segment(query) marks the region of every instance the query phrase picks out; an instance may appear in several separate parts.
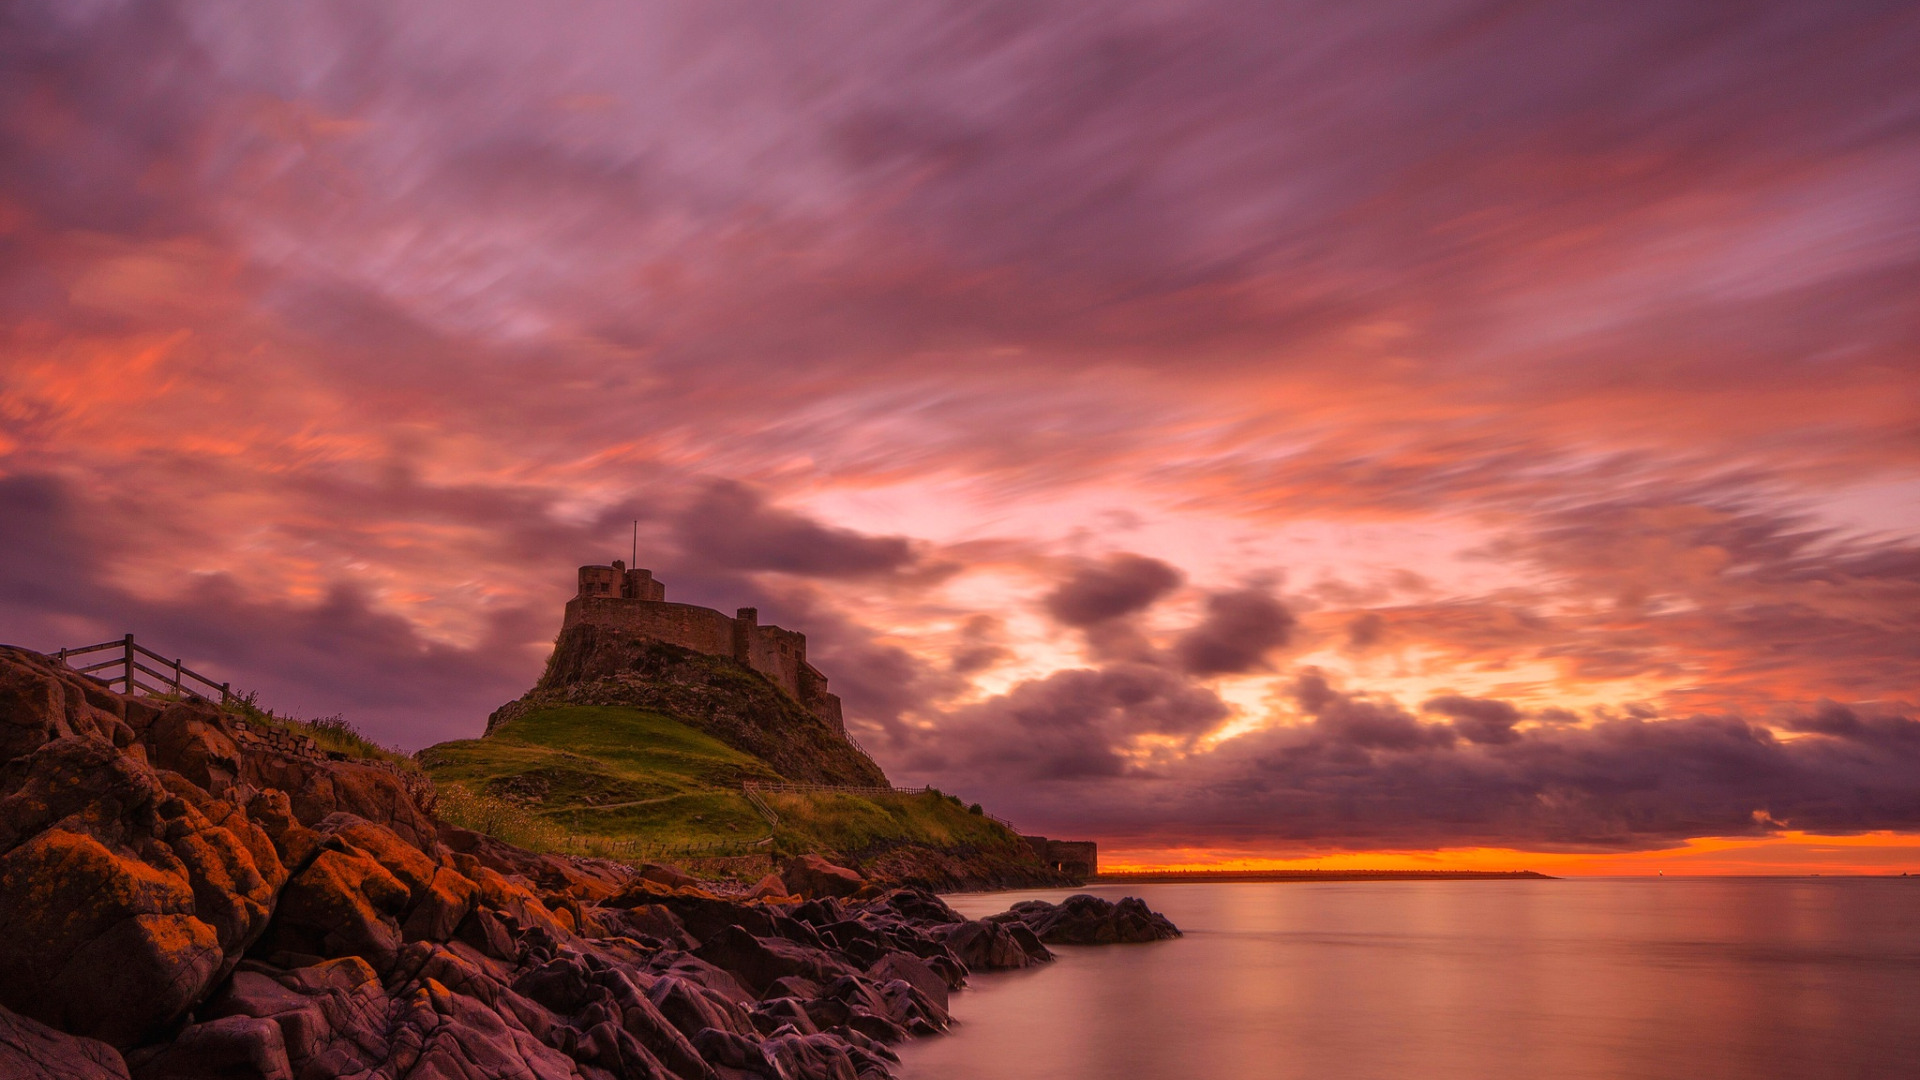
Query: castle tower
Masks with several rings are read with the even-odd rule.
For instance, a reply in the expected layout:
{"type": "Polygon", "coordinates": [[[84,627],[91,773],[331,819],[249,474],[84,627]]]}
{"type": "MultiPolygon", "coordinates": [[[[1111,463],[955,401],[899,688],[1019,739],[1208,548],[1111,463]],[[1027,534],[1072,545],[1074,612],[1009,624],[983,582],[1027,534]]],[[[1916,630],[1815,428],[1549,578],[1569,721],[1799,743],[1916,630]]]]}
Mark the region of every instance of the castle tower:
{"type": "Polygon", "coordinates": [[[664,584],[654,579],[650,570],[641,568],[627,568],[623,560],[616,560],[610,565],[591,565],[579,567],[577,597],[619,598],[658,602],[665,602],[664,584]]]}
{"type": "Polygon", "coordinates": [[[734,660],[744,665],[752,667],[753,653],[753,644],[758,631],[757,616],[757,608],[745,607],[738,609],[733,625],[732,647],[734,660]]]}
{"type": "Polygon", "coordinates": [[[664,602],[664,584],[653,579],[649,569],[633,568],[625,570],[622,595],[626,598],[654,602],[664,602]]]}
{"type": "Polygon", "coordinates": [[[587,565],[579,568],[577,596],[582,597],[618,597],[624,595],[624,565],[617,562],[612,566],[587,565]]]}

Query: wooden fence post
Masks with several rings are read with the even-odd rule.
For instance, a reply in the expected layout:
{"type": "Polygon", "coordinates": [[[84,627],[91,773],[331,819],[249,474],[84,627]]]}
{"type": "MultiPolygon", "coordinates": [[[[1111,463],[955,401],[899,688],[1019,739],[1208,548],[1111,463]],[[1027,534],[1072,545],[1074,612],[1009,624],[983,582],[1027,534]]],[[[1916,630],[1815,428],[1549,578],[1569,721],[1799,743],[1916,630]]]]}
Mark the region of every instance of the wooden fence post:
{"type": "Polygon", "coordinates": [[[135,656],[134,634],[129,633],[124,636],[124,661],[125,665],[123,693],[130,697],[134,694],[135,656]]]}

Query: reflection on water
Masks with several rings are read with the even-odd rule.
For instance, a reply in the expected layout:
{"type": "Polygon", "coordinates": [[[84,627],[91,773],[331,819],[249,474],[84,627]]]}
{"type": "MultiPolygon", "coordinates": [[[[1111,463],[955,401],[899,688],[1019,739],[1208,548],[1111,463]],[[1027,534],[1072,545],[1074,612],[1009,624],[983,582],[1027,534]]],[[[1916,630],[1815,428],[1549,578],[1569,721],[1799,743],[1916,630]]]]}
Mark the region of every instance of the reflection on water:
{"type": "MultiPolygon", "coordinates": [[[[1640,1080],[1920,1078],[1920,878],[1912,879],[1714,879],[1142,885],[1089,889],[1111,897],[1139,894],[1188,933],[1182,940],[1149,945],[1062,949],[1060,962],[1026,972],[980,975],[954,1001],[956,1033],[903,1045],[902,1080],[1191,1080],[1201,1078],[1640,1080]]],[[[958,910],[977,918],[1025,898],[1059,899],[1063,891],[949,897],[958,910]]]]}

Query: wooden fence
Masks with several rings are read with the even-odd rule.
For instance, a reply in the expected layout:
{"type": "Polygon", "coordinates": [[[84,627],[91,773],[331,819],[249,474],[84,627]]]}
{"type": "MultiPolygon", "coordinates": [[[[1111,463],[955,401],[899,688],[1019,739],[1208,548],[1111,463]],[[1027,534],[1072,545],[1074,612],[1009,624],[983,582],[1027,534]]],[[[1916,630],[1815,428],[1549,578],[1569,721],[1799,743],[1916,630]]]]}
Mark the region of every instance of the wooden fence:
{"type": "Polygon", "coordinates": [[[746,799],[766,822],[770,829],[777,829],[780,822],[779,816],[764,800],[760,795],[752,782],[748,782],[743,785],[743,794],[746,799]]]}
{"type": "Polygon", "coordinates": [[[55,654],[56,660],[126,695],[183,696],[226,703],[231,697],[230,683],[218,683],[184,666],[180,658],[169,659],[136,643],[134,635],[129,632],[122,639],[75,648],[63,648],[55,654]],[[111,659],[80,665],[70,664],[72,658],[104,653],[114,651],[111,659]],[[143,659],[162,665],[160,669],[148,666],[143,659]]]}

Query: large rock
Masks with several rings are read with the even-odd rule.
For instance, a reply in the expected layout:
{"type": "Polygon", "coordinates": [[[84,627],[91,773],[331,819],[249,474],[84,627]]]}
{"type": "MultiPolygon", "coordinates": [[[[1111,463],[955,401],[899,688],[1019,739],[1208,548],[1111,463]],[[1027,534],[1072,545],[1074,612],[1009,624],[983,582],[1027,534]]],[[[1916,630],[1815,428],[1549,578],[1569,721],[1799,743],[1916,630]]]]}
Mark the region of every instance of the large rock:
{"type": "Polygon", "coordinates": [[[209,703],[194,701],[170,703],[148,720],[136,711],[141,743],[147,752],[148,761],[157,767],[175,772],[210,794],[223,795],[238,781],[242,770],[240,749],[224,728],[221,711],[209,703]]]}
{"type": "Polygon", "coordinates": [[[781,877],[773,872],[764,876],[749,889],[747,895],[749,899],[784,901],[793,895],[781,877]]]}
{"type": "Polygon", "coordinates": [[[425,848],[436,840],[436,827],[428,814],[419,807],[398,774],[378,765],[348,761],[317,762],[281,754],[248,754],[241,761],[241,780],[254,789],[285,791],[297,820],[310,826],[335,813],[346,813],[389,828],[408,843],[425,848]]]}
{"type": "Polygon", "coordinates": [[[135,733],[126,721],[126,700],[105,688],[25,650],[0,645],[0,763],[16,761],[48,742],[66,738],[95,739],[123,748],[133,743],[135,733]]]}
{"type": "Polygon", "coordinates": [[[925,961],[910,953],[890,952],[869,968],[867,975],[879,984],[901,979],[937,1004],[943,1012],[950,1008],[950,988],[946,978],[932,969],[925,961]]]}
{"type": "Polygon", "coordinates": [[[819,855],[807,854],[789,861],[781,873],[781,880],[787,887],[789,893],[806,897],[850,897],[868,883],[858,872],[833,864],[819,855]]]}
{"type": "MultiPolygon", "coordinates": [[[[126,720],[129,704],[28,653],[0,648],[0,743],[15,752],[0,770],[0,910],[8,913],[0,944],[0,1005],[67,1031],[128,1048],[164,1029],[223,978],[264,930],[285,873],[270,839],[234,804],[214,797],[178,773],[152,768],[126,720]]],[[[154,717],[152,707],[141,703],[133,711],[149,727],[154,717]]]]}
{"type": "Polygon", "coordinates": [[[371,967],[356,957],[280,972],[245,970],[236,973],[223,992],[199,1010],[203,1017],[216,1022],[223,1018],[242,1018],[272,1023],[279,1032],[282,1050],[296,1076],[323,1074],[313,1064],[325,1060],[337,1065],[350,1060],[379,1060],[386,1040],[391,1003],[371,967]]]}
{"type": "Polygon", "coordinates": [[[295,1080],[279,1027],[272,1020],[232,1016],[186,1027],[171,1042],[135,1057],[134,1080],[295,1080]]]}
{"type": "Polygon", "coordinates": [[[1017,922],[1033,932],[1043,943],[1079,945],[1152,942],[1181,936],[1180,931],[1162,915],[1152,911],[1139,898],[1125,897],[1117,903],[1089,894],[1077,894],[1056,905],[1040,901],[1026,901],[1016,904],[1007,912],[993,917],[993,921],[1009,925],[1017,922]]]}
{"type": "Polygon", "coordinates": [[[1016,920],[1010,923],[982,920],[950,924],[940,928],[939,933],[947,947],[969,968],[977,970],[996,970],[1019,969],[1053,960],[1053,955],[1026,926],[1016,920]]]}
{"type": "Polygon", "coordinates": [[[703,883],[698,879],[673,866],[648,862],[641,865],[638,869],[639,876],[642,880],[655,882],[671,888],[700,887],[703,883]]]}
{"type": "Polygon", "coordinates": [[[72,1036],[0,1007],[0,1080],[128,1080],[128,1072],[120,1054],[100,1041],[72,1036]]]}
{"type": "Polygon", "coordinates": [[[355,956],[365,959],[377,971],[386,971],[397,957],[403,939],[398,921],[412,898],[407,886],[367,853],[350,845],[341,844],[320,852],[310,865],[289,882],[281,897],[279,910],[263,946],[271,960],[276,954],[292,960],[355,956]]]}
{"type": "Polygon", "coordinates": [[[716,1029],[740,1035],[753,1035],[755,1030],[750,1016],[744,1007],[727,996],[696,981],[664,974],[656,980],[647,992],[649,998],[681,1032],[691,1038],[708,1029],[716,1029]]]}
{"type": "Polygon", "coordinates": [[[855,968],[824,950],[777,938],[759,938],[736,926],[725,928],[707,939],[695,953],[698,957],[735,974],[751,989],[762,993],[777,979],[792,976],[824,983],[838,976],[854,973],[855,968]]]}

